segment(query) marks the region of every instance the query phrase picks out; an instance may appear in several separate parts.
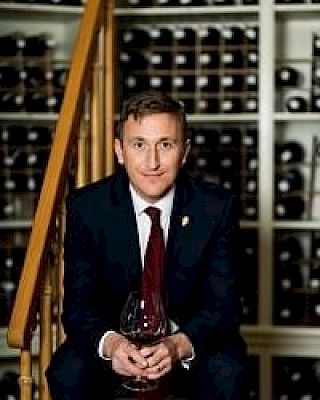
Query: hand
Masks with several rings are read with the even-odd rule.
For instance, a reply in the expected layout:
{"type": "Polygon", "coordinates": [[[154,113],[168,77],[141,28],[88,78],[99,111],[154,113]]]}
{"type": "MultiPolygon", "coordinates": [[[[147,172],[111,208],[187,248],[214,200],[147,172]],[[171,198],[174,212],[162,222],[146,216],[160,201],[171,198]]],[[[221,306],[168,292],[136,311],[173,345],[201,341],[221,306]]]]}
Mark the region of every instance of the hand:
{"type": "Polygon", "coordinates": [[[130,376],[140,376],[144,375],[144,370],[148,365],[146,360],[134,344],[130,343],[124,336],[118,333],[114,332],[108,335],[105,339],[104,344],[104,352],[105,356],[111,359],[112,365],[113,370],[117,373],[121,375],[130,376]]]}
{"type": "Polygon", "coordinates": [[[161,340],[161,342],[153,346],[147,346],[140,349],[140,353],[146,360],[148,364],[143,373],[148,379],[158,379],[168,373],[178,361],[191,357],[193,351],[191,342],[185,334],[181,333],[177,333],[166,337],[161,340]]]}

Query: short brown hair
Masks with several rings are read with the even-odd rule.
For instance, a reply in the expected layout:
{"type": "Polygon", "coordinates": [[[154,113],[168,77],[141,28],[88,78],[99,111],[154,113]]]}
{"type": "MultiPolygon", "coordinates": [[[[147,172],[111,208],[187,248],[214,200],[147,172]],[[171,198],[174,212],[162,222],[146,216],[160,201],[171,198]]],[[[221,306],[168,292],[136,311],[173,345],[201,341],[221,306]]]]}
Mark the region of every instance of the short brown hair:
{"type": "Polygon", "coordinates": [[[169,113],[175,115],[181,123],[183,138],[185,142],[187,139],[187,126],[186,115],[182,104],[175,100],[165,93],[152,90],[144,91],[133,95],[126,100],[123,104],[117,129],[117,137],[121,139],[123,138],[123,128],[125,121],[127,121],[130,115],[136,120],[144,116],[159,113],[169,113]]]}

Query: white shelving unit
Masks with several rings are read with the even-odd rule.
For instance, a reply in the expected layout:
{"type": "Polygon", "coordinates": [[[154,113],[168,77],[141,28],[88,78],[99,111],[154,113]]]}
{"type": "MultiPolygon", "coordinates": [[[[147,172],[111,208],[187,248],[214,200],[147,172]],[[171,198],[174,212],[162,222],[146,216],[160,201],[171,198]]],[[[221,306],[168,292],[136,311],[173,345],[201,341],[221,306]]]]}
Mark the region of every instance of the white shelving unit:
{"type": "MultiPolygon", "coordinates": [[[[291,139],[298,139],[307,149],[307,160],[310,160],[310,139],[315,134],[320,140],[320,113],[311,112],[301,113],[289,113],[279,106],[279,89],[275,87],[275,73],[277,66],[283,63],[295,66],[299,69],[304,77],[301,88],[287,91],[284,96],[300,91],[308,93],[310,78],[311,46],[311,36],[314,31],[320,35],[320,4],[313,4],[309,1],[304,4],[290,5],[280,5],[271,0],[260,0],[260,4],[255,6],[241,5],[239,0],[235,6],[224,6],[157,8],[128,8],[124,6],[115,8],[115,16],[118,26],[134,24],[178,24],[188,26],[196,26],[200,24],[220,25],[233,23],[242,24],[255,24],[259,26],[259,112],[244,114],[197,114],[188,116],[190,124],[212,123],[222,125],[226,122],[235,124],[257,123],[259,135],[258,146],[259,167],[258,172],[258,210],[259,218],[255,221],[241,221],[241,227],[256,229],[258,234],[258,319],[256,325],[242,325],[242,332],[248,344],[249,353],[259,356],[260,378],[260,400],[269,400],[273,398],[272,376],[273,358],[283,356],[320,358],[320,326],[283,326],[274,324],[274,234],[280,231],[316,231],[320,229],[320,195],[315,196],[312,217],[299,220],[274,220],[274,205],[275,195],[274,184],[276,171],[275,158],[275,141],[291,139]]],[[[58,43],[56,58],[66,62],[71,53],[82,7],[45,6],[5,3],[0,5],[0,34],[18,29],[32,33],[49,30],[54,33],[58,43]]],[[[0,121],[39,121],[54,124],[57,115],[19,114],[0,114],[0,121]]],[[[1,366],[14,361],[16,353],[6,348],[5,339],[5,327],[0,332],[0,348],[1,366]]],[[[24,229],[30,227],[31,221],[12,221],[12,225],[6,221],[0,221],[0,229],[24,229]]],[[[309,178],[306,171],[307,183],[309,178]]]]}

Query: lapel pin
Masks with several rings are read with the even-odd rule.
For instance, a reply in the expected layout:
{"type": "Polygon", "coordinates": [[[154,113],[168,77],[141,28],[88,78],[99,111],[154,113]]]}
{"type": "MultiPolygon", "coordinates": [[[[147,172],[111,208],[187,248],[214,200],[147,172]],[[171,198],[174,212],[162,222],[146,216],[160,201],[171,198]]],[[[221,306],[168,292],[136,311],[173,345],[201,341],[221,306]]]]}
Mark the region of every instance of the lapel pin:
{"type": "Polygon", "coordinates": [[[182,226],[184,227],[189,224],[190,220],[189,216],[183,216],[181,222],[182,226]]]}

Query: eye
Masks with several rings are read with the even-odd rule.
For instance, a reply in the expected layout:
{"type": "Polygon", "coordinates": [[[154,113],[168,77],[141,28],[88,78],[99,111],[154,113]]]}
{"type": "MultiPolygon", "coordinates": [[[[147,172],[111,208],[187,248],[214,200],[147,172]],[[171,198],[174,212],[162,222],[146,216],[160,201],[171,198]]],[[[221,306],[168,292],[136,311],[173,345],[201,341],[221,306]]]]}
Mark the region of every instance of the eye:
{"type": "Polygon", "coordinates": [[[174,144],[172,141],[165,140],[167,141],[161,141],[159,145],[160,149],[169,150],[173,148],[174,144]]]}
{"type": "Polygon", "coordinates": [[[144,142],[139,140],[140,141],[133,141],[131,144],[131,146],[135,149],[139,149],[139,150],[144,148],[145,147],[145,143],[144,142]]]}

